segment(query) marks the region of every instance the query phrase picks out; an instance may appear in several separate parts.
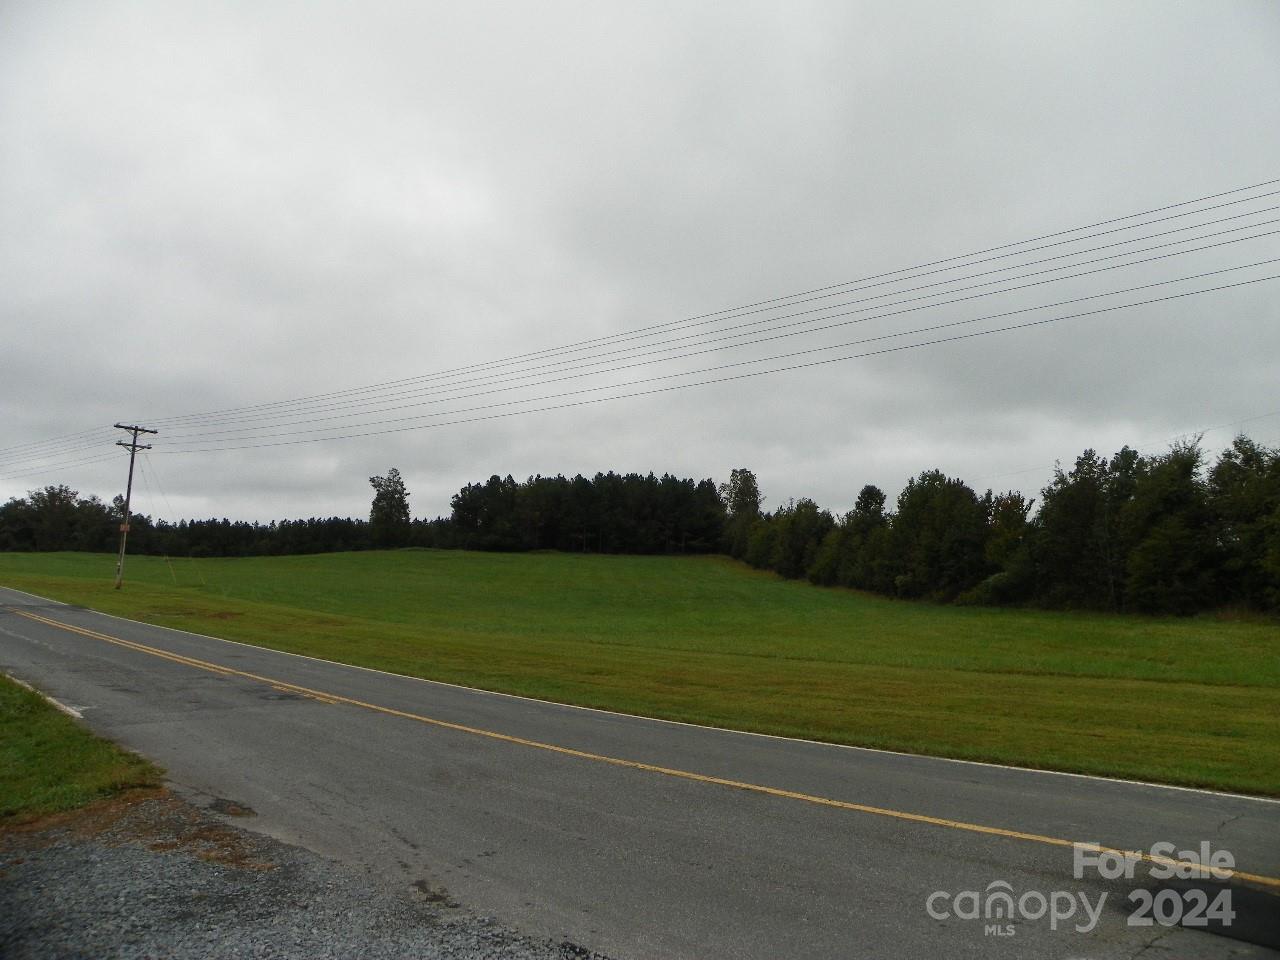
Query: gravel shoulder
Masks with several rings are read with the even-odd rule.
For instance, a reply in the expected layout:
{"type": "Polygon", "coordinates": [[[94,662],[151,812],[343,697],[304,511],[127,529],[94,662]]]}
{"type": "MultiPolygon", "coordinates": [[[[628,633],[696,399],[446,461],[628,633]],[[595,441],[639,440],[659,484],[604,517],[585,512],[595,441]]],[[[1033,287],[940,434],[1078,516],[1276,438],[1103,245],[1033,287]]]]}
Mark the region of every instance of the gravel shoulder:
{"type": "Polygon", "coordinates": [[[0,955],[9,958],[230,958],[287,957],[326,958],[406,958],[552,960],[602,957],[574,944],[532,940],[466,910],[441,889],[394,887],[357,869],[241,828],[235,821],[253,812],[222,800],[202,809],[166,789],[132,792],[71,813],[0,831],[0,955]]]}

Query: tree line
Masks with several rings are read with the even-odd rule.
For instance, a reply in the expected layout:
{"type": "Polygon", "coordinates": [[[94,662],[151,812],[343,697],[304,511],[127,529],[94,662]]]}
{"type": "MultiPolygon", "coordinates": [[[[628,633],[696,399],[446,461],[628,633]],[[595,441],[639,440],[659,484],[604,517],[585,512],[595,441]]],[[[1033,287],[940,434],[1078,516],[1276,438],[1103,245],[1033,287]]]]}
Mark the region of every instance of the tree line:
{"type": "MultiPolygon", "coordinates": [[[[523,482],[492,475],[485,483],[468,484],[452,497],[450,517],[411,519],[408,492],[401,474],[393,467],[386,475],[369,478],[374,491],[369,520],[334,517],[262,523],[223,519],[185,520],[173,523],[134,513],[130,520],[129,550],[141,554],[202,557],[278,555],[414,547],[511,551],[550,550],[645,554],[719,551],[726,514],[714,481],[639,474],[598,473],[593,477],[532,477],[523,482]]],[[[78,550],[100,552],[115,550],[124,507],[121,496],[108,505],[95,496],[83,497],[67,486],[50,486],[0,506],[0,551],[78,550]]]]}
{"type": "Polygon", "coordinates": [[[1058,467],[1042,493],[1039,509],[1019,491],[979,494],[962,481],[931,469],[911,478],[890,510],[884,493],[872,484],[862,488],[851,511],[838,518],[809,499],[793,500],[771,513],[762,512],[754,475],[735,470],[727,489],[726,551],[754,566],[824,585],[841,585],[898,597],[970,604],[1032,604],[1045,607],[1184,614],[1230,606],[1270,611],[1280,610],[1280,453],[1241,436],[1208,468],[1198,442],[1177,444],[1164,454],[1145,457],[1127,446],[1108,459],[1086,449],[1068,471],[1058,467]]]}
{"type": "MultiPolygon", "coordinates": [[[[408,547],[510,551],[549,550],[647,554],[723,552],[758,568],[821,585],[853,587],[895,597],[969,604],[1029,604],[1046,607],[1185,614],[1228,606],[1280,611],[1280,452],[1241,436],[1210,465],[1198,442],[1177,444],[1163,454],[1145,457],[1127,446],[1108,458],[1086,449],[1069,469],[1058,468],[1037,502],[1016,491],[980,493],[935,468],[910,479],[893,505],[874,484],[862,487],[851,511],[838,516],[803,497],[766,512],[756,476],[748,469],[735,469],[724,484],[665,475],[600,473],[592,477],[493,477],[466,485],[453,496],[449,517],[411,519],[406,486],[397,470],[370,479],[374,494],[369,520],[333,517],[263,524],[214,519],[170,523],[134,515],[130,535],[131,552],[196,557],[270,555],[408,547]]],[[[114,550],[123,508],[119,496],[111,504],[52,485],[0,506],[0,550],[114,550]]]]}
{"type": "MultiPolygon", "coordinates": [[[[222,519],[188,520],[172,523],[135,513],[130,520],[129,552],[139,554],[200,557],[219,557],[315,553],[370,549],[369,524],[362,520],[336,517],[288,521],[266,524],[222,519]]],[[[45,551],[68,550],[110,553],[118,548],[119,526],[123,518],[123,497],[108,505],[95,496],[83,497],[64,484],[30,492],[27,498],[15,498],[0,507],[0,551],[45,551]]]]}
{"type": "Polygon", "coordinates": [[[450,532],[454,546],[484,550],[550,550],[642,554],[671,553],[705,553],[720,550],[726,511],[714,481],[661,476],[607,472],[592,477],[534,476],[523,482],[492,476],[485,484],[467,484],[451,500],[450,532]]]}

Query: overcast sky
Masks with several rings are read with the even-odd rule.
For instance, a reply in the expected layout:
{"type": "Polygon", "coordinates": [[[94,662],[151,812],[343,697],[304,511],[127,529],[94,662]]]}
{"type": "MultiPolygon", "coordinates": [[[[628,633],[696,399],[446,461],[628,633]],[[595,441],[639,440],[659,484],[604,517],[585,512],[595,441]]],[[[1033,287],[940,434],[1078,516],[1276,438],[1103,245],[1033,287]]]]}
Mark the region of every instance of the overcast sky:
{"type": "MultiPolygon", "coordinates": [[[[1240,427],[1261,441],[1280,442],[1280,280],[1280,264],[1240,267],[1280,255],[1278,236],[1220,235],[1229,245],[1013,293],[690,358],[649,358],[628,370],[422,409],[378,392],[183,422],[172,419],[434,374],[890,271],[1280,178],[1280,5],[1270,2],[625,4],[607,3],[9,3],[0,4],[0,449],[0,500],[55,481],[108,498],[122,490],[126,464],[107,428],[117,420],[160,426],[135,505],[155,517],[216,516],[259,520],[368,512],[370,475],[396,465],[406,477],[415,516],[446,514],[452,491],[493,474],[653,471],[722,480],[737,465],[756,470],[770,506],[804,495],[843,511],[867,481],[895,494],[909,476],[934,465],[975,485],[1039,492],[1057,458],[1068,462],[1086,446],[1149,445],[1200,427],[1215,451],[1240,427]],[[1128,294],[1130,301],[1255,279],[1245,286],[963,341],[628,399],[471,423],[446,422],[525,408],[518,405],[389,425],[369,421],[535,398],[595,385],[594,398],[637,390],[619,384],[1216,271],[1232,272],[1128,294]],[[313,443],[260,444],[389,428],[400,432],[313,443]]],[[[1133,232],[1135,237],[1239,214],[1251,215],[1134,248],[1275,220],[1279,183],[1176,212],[1242,199],[1248,202],[1133,232]]],[[[988,327],[1074,312],[1060,307],[984,323],[988,327]]],[[[1024,257],[1024,261],[1130,237],[1120,234],[1024,257]]]]}

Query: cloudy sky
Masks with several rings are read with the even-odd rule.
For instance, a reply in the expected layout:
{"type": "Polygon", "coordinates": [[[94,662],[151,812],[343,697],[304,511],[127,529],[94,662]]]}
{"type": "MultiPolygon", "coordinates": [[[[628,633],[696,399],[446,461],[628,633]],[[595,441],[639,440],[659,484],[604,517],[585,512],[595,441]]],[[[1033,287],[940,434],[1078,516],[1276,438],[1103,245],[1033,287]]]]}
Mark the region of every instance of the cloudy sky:
{"type": "Polygon", "coordinates": [[[0,500],[55,481],[108,498],[122,489],[126,463],[109,426],[118,419],[160,428],[137,486],[137,508],[153,515],[260,519],[368,513],[370,475],[396,465],[408,480],[415,515],[437,515],[462,483],[498,474],[652,471],[722,479],[737,465],[755,469],[771,506],[802,495],[843,511],[866,481],[896,493],[908,476],[935,465],[980,487],[1040,489],[1056,460],[1204,429],[1215,450],[1237,429],[1280,443],[1280,279],[1280,186],[1280,164],[1280,6],[1272,2],[643,4],[22,2],[0,4],[0,500]],[[857,353],[1181,294],[1174,299],[953,342],[857,358],[857,353]],[[791,298],[762,311],[707,314],[844,282],[825,299],[791,298]],[[1216,194],[1223,196],[1032,243],[1005,245],[1216,194]],[[839,356],[847,359],[762,376],[722,378],[839,356]],[[723,382],[618,399],[608,397],[708,380],[723,382]]]}

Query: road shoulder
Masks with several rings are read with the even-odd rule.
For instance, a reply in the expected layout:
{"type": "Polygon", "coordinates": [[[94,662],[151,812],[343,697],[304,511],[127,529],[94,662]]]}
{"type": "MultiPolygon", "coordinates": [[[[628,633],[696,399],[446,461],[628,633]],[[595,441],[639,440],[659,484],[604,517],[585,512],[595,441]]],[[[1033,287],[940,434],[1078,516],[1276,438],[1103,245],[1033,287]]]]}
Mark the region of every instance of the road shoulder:
{"type": "Polygon", "coordinates": [[[597,956],[576,945],[527,939],[457,905],[446,891],[422,884],[406,889],[394,888],[363,871],[241,828],[234,820],[252,818],[252,811],[226,800],[210,804],[226,813],[201,808],[167,789],[132,791],[87,807],[0,831],[0,955],[16,958],[91,956],[101,957],[166,956],[176,958],[288,956],[315,958],[346,957],[513,958],[517,960],[562,960],[597,956]]]}

